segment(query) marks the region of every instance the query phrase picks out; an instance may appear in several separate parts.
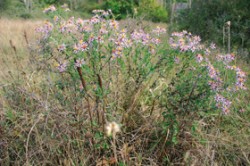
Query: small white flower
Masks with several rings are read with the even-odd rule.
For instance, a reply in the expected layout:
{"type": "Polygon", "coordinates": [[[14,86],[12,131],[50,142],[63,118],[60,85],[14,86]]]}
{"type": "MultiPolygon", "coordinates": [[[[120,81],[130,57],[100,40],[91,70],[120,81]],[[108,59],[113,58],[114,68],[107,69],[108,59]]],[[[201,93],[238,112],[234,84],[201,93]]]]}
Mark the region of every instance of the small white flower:
{"type": "Polygon", "coordinates": [[[106,127],[106,133],[109,137],[110,136],[114,134],[114,135],[119,132],[121,131],[120,126],[115,122],[111,122],[107,124],[106,127]]]}

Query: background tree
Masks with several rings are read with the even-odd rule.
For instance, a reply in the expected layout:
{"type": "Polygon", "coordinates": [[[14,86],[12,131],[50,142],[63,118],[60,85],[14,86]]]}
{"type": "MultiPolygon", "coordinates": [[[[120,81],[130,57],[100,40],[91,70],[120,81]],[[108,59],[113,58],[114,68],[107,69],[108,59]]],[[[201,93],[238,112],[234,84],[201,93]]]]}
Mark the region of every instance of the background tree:
{"type": "Polygon", "coordinates": [[[185,29],[194,33],[201,36],[205,40],[210,40],[214,41],[222,46],[223,46],[223,30],[224,25],[225,27],[226,22],[231,21],[231,42],[235,47],[248,49],[250,51],[250,14],[249,10],[250,8],[250,0],[211,0],[207,1],[199,0],[193,0],[191,8],[184,10],[178,14],[176,24],[178,30],[185,29]]]}

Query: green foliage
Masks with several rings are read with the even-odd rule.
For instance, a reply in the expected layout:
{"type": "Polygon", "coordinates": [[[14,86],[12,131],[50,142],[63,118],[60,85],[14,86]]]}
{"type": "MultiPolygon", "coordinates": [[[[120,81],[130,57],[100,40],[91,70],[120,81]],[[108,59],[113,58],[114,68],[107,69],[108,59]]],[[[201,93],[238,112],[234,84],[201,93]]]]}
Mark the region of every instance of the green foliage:
{"type": "Polygon", "coordinates": [[[92,14],[92,11],[95,9],[102,9],[103,7],[103,3],[97,3],[94,1],[84,1],[80,2],[76,5],[75,10],[81,13],[85,13],[92,14]]]}
{"type": "Polygon", "coordinates": [[[61,1],[59,0],[39,0],[39,3],[50,5],[52,4],[59,3],[61,1]]]}
{"type": "Polygon", "coordinates": [[[32,18],[32,15],[29,13],[23,13],[19,15],[21,16],[19,17],[26,19],[32,18]]]}
{"type": "Polygon", "coordinates": [[[226,22],[231,21],[231,42],[235,47],[244,48],[248,48],[249,51],[250,43],[250,14],[249,10],[250,6],[250,0],[239,0],[241,1],[233,0],[214,0],[208,1],[194,0],[191,9],[187,9],[183,11],[178,15],[177,22],[177,26],[179,26],[179,29],[185,29],[194,33],[201,36],[205,40],[211,40],[217,42],[221,46],[223,46],[223,25],[226,29],[226,22]]]}
{"type": "Polygon", "coordinates": [[[133,10],[135,5],[134,2],[135,1],[129,0],[119,0],[121,1],[113,0],[107,0],[104,5],[104,7],[106,10],[111,9],[113,13],[117,16],[117,19],[122,19],[126,18],[127,14],[133,14],[133,10]]]}
{"type": "Polygon", "coordinates": [[[12,0],[1,0],[0,3],[0,12],[2,12],[8,9],[10,5],[11,1],[12,0]]]}
{"type": "Polygon", "coordinates": [[[138,17],[142,17],[147,20],[150,20],[154,22],[158,22],[163,21],[161,22],[166,22],[168,15],[166,9],[163,8],[165,7],[160,6],[156,0],[146,0],[138,1],[124,0],[120,1],[112,0],[107,0],[104,5],[106,10],[111,9],[114,14],[117,15],[117,19],[123,19],[130,15],[138,17]]]}
{"type": "Polygon", "coordinates": [[[168,14],[166,9],[158,4],[157,1],[153,0],[143,0],[139,1],[138,11],[139,15],[145,16],[145,18],[154,22],[160,22],[158,21],[166,22],[168,18],[168,14]]]}

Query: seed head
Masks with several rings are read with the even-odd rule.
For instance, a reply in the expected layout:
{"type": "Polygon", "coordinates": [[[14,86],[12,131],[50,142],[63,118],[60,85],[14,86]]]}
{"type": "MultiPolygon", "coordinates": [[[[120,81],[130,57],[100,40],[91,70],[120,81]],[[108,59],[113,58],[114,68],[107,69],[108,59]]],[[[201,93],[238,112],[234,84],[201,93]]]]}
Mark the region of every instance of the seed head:
{"type": "Polygon", "coordinates": [[[106,127],[106,134],[109,136],[114,135],[119,132],[121,131],[120,126],[115,122],[111,122],[107,124],[106,127]]]}

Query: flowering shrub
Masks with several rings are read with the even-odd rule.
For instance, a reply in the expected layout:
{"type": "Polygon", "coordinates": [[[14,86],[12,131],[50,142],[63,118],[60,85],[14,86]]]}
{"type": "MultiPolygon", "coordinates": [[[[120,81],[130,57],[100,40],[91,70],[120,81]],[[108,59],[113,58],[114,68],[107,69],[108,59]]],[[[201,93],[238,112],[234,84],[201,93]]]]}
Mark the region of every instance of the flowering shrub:
{"type": "MultiPolygon", "coordinates": [[[[246,74],[238,67],[232,65],[235,58],[233,54],[219,55],[214,59],[216,46],[212,42],[208,48],[202,44],[199,36],[195,36],[185,31],[181,32],[174,32],[168,41],[169,43],[164,42],[164,36],[166,29],[159,27],[154,28],[149,31],[145,31],[141,29],[135,29],[131,32],[126,29],[122,29],[117,21],[113,19],[111,11],[95,10],[93,17],[87,20],[71,17],[66,19],[57,13],[61,13],[52,6],[44,10],[53,18],[51,22],[47,22],[37,28],[37,32],[41,33],[40,44],[40,50],[42,54],[47,60],[49,68],[60,77],[56,79],[58,90],[58,101],[65,107],[64,101],[68,100],[68,96],[64,95],[66,90],[76,97],[81,98],[77,102],[81,103],[82,100],[88,111],[92,133],[100,129],[95,128],[94,123],[100,125],[105,130],[104,124],[108,121],[120,121],[125,126],[125,130],[130,131],[134,123],[140,124],[145,114],[150,113],[150,119],[155,108],[162,108],[163,111],[154,114],[162,113],[165,132],[170,130],[170,142],[176,143],[176,138],[180,130],[179,127],[185,125],[185,121],[178,122],[178,117],[190,115],[192,112],[197,113],[201,111],[213,111],[217,108],[221,110],[225,114],[229,114],[231,110],[237,109],[242,110],[243,108],[233,108],[234,103],[230,100],[238,93],[245,89],[246,74]]],[[[73,108],[66,108],[73,111],[81,104],[77,105],[73,108]]],[[[155,122],[156,125],[160,124],[155,122]]]]}

